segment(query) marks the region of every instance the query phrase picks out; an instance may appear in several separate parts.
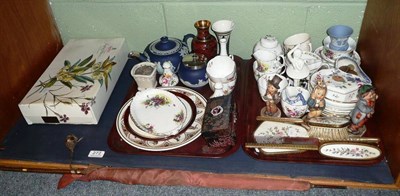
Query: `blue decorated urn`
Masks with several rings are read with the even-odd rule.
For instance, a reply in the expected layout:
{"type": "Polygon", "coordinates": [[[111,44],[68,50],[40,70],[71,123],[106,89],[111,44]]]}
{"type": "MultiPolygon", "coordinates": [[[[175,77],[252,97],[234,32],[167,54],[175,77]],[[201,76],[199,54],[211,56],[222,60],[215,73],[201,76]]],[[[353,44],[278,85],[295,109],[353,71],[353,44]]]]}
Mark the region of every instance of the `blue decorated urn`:
{"type": "Polygon", "coordinates": [[[208,78],[206,72],[207,58],[202,54],[192,53],[184,56],[182,61],[183,63],[180,68],[178,73],[180,80],[184,85],[189,87],[194,88],[202,87],[208,84],[208,78]]]}

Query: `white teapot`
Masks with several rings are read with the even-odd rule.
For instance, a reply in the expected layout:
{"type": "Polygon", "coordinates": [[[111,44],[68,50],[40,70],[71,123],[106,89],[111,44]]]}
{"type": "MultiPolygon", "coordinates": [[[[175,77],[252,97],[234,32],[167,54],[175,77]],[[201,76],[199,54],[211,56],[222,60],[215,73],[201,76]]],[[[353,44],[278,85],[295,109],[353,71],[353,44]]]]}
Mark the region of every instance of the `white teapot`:
{"type": "Polygon", "coordinates": [[[283,50],[281,45],[276,38],[270,35],[266,35],[266,36],[260,39],[255,45],[253,51],[253,53],[259,50],[266,50],[275,53],[277,56],[282,55],[283,55],[283,50]]]}

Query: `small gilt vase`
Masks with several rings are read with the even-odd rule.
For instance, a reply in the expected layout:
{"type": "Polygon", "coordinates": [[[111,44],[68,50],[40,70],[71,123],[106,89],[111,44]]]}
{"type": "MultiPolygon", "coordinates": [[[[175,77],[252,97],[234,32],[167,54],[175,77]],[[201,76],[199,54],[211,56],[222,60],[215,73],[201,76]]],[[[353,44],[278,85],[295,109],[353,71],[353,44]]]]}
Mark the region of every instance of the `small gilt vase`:
{"type": "Polygon", "coordinates": [[[194,26],[197,30],[197,35],[193,38],[192,43],[192,49],[193,53],[202,54],[209,60],[216,56],[217,54],[217,42],[216,38],[212,35],[210,34],[209,29],[211,25],[211,22],[207,20],[200,20],[196,22],[195,22],[194,26]]]}

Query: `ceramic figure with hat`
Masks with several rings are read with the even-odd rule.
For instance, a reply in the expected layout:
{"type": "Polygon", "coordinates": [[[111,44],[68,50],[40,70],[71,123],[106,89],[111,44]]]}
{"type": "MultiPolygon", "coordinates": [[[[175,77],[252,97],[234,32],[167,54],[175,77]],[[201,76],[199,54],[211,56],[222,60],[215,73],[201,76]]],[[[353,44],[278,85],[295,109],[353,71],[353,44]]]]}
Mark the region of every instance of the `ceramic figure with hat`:
{"type": "Polygon", "coordinates": [[[266,104],[261,113],[261,115],[273,116],[280,117],[281,111],[280,113],[280,109],[277,106],[280,100],[280,96],[278,91],[281,90],[280,84],[283,79],[277,75],[275,75],[269,80],[268,81],[267,88],[265,93],[262,97],[266,104]]]}
{"type": "Polygon", "coordinates": [[[309,107],[309,112],[307,116],[308,118],[312,118],[321,116],[322,112],[325,108],[326,104],[325,102],[325,98],[327,91],[327,87],[325,83],[322,78],[317,78],[317,83],[314,88],[309,99],[308,99],[307,103],[309,107]]]}
{"type": "Polygon", "coordinates": [[[358,93],[359,99],[355,107],[350,114],[351,118],[351,124],[349,127],[350,132],[354,135],[359,135],[361,132],[361,130],[364,125],[369,118],[371,118],[374,112],[375,103],[378,98],[378,96],[375,91],[374,87],[366,84],[361,86],[358,93]]]}

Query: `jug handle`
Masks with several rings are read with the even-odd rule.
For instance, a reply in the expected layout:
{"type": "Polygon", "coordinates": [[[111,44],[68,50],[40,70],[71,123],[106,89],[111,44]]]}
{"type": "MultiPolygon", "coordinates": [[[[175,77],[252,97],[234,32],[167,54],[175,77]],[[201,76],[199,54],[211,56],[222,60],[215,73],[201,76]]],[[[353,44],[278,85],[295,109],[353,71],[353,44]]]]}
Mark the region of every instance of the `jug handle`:
{"type": "Polygon", "coordinates": [[[309,47],[309,52],[312,52],[313,51],[312,47],[312,43],[310,43],[312,42],[308,43],[309,47]]]}
{"type": "Polygon", "coordinates": [[[284,55],[280,55],[277,57],[277,61],[282,65],[285,65],[285,59],[284,55]]]}
{"type": "Polygon", "coordinates": [[[188,40],[192,38],[192,39],[196,36],[193,34],[189,34],[191,33],[184,35],[183,40],[183,44],[184,42],[189,49],[189,51],[193,51],[192,50],[191,44],[188,43],[188,40]]]}

